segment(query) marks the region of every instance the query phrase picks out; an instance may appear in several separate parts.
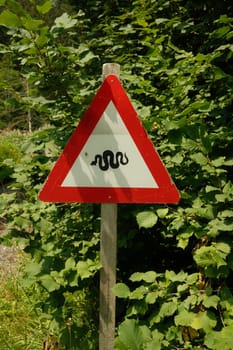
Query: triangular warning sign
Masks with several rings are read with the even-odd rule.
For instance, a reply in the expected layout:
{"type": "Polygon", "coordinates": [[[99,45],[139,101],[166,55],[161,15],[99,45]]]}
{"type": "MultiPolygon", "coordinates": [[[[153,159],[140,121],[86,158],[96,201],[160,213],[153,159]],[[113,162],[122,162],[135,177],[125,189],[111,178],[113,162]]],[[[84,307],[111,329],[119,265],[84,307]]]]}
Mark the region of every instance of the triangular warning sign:
{"type": "Polygon", "coordinates": [[[109,75],[104,81],[89,107],[52,170],[46,182],[39,195],[40,200],[51,202],[72,202],[127,203],[177,203],[179,199],[179,194],[166,169],[148,136],[118,78],[114,75],[109,75]]]}

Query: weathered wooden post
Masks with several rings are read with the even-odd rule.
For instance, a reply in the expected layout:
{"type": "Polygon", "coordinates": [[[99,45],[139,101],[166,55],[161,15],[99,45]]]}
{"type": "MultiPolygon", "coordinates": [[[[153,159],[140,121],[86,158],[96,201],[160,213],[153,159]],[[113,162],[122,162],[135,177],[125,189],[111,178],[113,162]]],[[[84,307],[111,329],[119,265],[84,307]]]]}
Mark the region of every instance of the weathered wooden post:
{"type": "Polygon", "coordinates": [[[105,204],[101,204],[101,229],[100,252],[100,256],[102,267],[100,273],[100,302],[99,325],[99,350],[114,350],[115,322],[115,297],[112,289],[116,282],[116,267],[117,245],[117,204],[103,203],[105,204]]]}
{"type": "MultiPolygon", "coordinates": [[[[102,267],[100,273],[100,302],[99,325],[99,350],[114,350],[115,325],[115,313],[116,305],[115,296],[112,290],[116,282],[116,272],[117,250],[117,203],[101,203],[101,228],[100,251],[100,256],[102,267]]],[[[113,63],[107,63],[103,65],[103,78],[110,74],[114,74],[119,77],[120,71],[120,65],[113,63]]]]}

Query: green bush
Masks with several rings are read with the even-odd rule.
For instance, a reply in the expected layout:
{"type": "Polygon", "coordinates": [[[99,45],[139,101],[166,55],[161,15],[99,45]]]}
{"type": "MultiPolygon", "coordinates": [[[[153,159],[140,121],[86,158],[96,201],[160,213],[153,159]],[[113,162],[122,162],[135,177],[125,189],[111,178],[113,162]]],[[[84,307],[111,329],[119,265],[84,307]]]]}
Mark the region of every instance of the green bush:
{"type": "Polygon", "coordinates": [[[0,181],[1,183],[5,183],[9,181],[10,179],[10,175],[12,174],[14,165],[21,157],[21,153],[19,144],[13,139],[9,138],[9,136],[4,136],[4,135],[0,137],[0,181]]]}
{"type": "Polygon", "coordinates": [[[120,205],[118,218],[118,282],[115,291],[118,298],[117,309],[117,330],[116,349],[147,350],[193,349],[232,350],[233,306],[233,216],[232,151],[233,143],[232,122],[233,54],[232,47],[233,27],[232,4],[227,0],[219,4],[208,0],[201,2],[134,0],[117,8],[106,1],[102,8],[99,0],[94,11],[86,12],[89,7],[93,9],[93,1],[77,2],[77,16],[73,18],[64,12],[50,27],[42,18],[52,7],[50,0],[34,9],[38,17],[28,15],[18,1],[11,0],[0,15],[0,24],[10,29],[11,43],[6,47],[20,63],[19,69],[33,89],[24,101],[27,107],[50,122],[53,127],[33,136],[24,147],[24,157],[15,165],[13,189],[17,189],[17,193],[2,194],[0,204],[11,238],[17,238],[32,258],[26,270],[25,282],[47,291],[46,298],[39,301],[43,311],[60,334],[62,344],[70,349],[71,338],[77,349],[88,350],[97,349],[98,284],[95,280],[99,270],[99,207],[89,204],[49,204],[38,201],[38,193],[55,160],[99,86],[102,62],[117,62],[121,64],[121,80],[182,197],[178,206],[139,205],[120,205]],[[67,332],[66,321],[72,319],[72,334],[67,332]]]}

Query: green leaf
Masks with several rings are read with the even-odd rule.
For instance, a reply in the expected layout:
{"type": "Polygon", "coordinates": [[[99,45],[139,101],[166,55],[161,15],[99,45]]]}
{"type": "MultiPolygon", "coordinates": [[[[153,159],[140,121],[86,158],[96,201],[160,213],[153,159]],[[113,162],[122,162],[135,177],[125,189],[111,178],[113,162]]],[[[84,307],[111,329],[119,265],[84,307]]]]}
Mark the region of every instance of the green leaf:
{"type": "Polygon", "coordinates": [[[224,242],[218,242],[215,244],[215,248],[220,251],[226,254],[227,256],[230,253],[231,249],[230,245],[224,242]]]}
{"type": "Polygon", "coordinates": [[[65,269],[71,269],[75,268],[76,263],[74,258],[72,257],[71,257],[67,259],[65,263],[65,269]]]}
{"type": "Polygon", "coordinates": [[[169,301],[171,302],[166,302],[162,304],[159,312],[159,316],[162,318],[164,318],[172,315],[176,312],[178,307],[178,303],[173,301],[169,301]]]}
{"type": "Polygon", "coordinates": [[[185,249],[189,243],[189,240],[190,238],[193,234],[193,232],[185,232],[183,233],[178,235],[177,238],[178,242],[177,246],[180,248],[185,249]]]}
{"type": "Polygon", "coordinates": [[[190,158],[194,160],[197,164],[204,165],[206,165],[208,162],[208,160],[202,153],[198,152],[199,153],[196,153],[190,156],[190,158]]]}
{"type": "Polygon", "coordinates": [[[65,28],[63,29],[68,29],[73,27],[77,24],[77,20],[75,19],[71,19],[73,18],[66,13],[65,13],[63,14],[59,17],[55,19],[55,21],[56,27],[65,28]]]}
{"type": "Polygon", "coordinates": [[[227,265],[226,258],[227,256],[230,252],[230,247],[227,243],[221,242],[220,242],[208,247],[204,246],[199,249],[195,251],[194,259],[198,265],[205,268],[209,266],[217,266],[218,268],[221,266],[227,265]]]}
{"type": "Polygon", "coordinates": [[[117,297],[121,298],[125,298],[129,297],[130,293],[130,290],[126,284],[122,283],[118,283],[114,286],[113,291],[117,297]]]}
{"type": "Polygon", "coordinates": [[[136,215],[136,219],[140,229],[141,228],[143,227],[146,228],[150,228],[154,226],[157,222],[158,218],[156,214],[154,212],[150,211],[145,211],[141,212],[136,215]]]}
{"type": "Polygon", "coordinates": [[[144,273],[143,280],[148,283],[153,283],[155,281],[157,274],[156,272],[152,271],[146,271],[148,272],[144,273]]]}
{"type": "Polygon", "coordinates": [[[142,286],[139,287],[132,291],[130,295],[130,299],[135,299],[139,300],[143,299],[145,295],[148,291],[148,288],[142,285],[142,286]]]}
{"type": "Polygon", "coordinates": [[[25,271],[27,275],[29,278],[33,276],[37,276],[41,271],[41,264],[35,262],[31,262],[29,263],[28,263],[25,269],[25,271]]]}
{"type": "Polygon", "coordinates": [[[48,292],[52,292],[59,289],[60,287],[60,285],[51,277],[53,276],[46,274],[48,275],[44,275],[40,277],[41,282],[43,286],[47,289],[48,292]]]}
{"type": "Polygon", "coordinates": [[[231,27],[229,26],[223,26],[219,28],[214,31],[211,35],[212,37],[221,38],[230,31],[231,27]]]}
{"type": "Polygon", "coordinates": [[[23,17],[22,20],[22,24],[24,27],[26,29],[30,31],[34,31],[38,30],[41,26],[42,24],[43,26],[44,22],[45,21],[41,20],[34,19],[30,17],[23,17]]]}
{"type": "Polygon", "coordinates": [[[19,27],[21,24],[19,17],[10,11],[8,10],[4,10],[0,15],[0,25],[2,25],[8,27],[19,27]]]}
{"type": "Polygon", "coordinates": [[[138,282],[143,280],[144,281],[150,283],[154,282],[157,276],[157,273],[153,271],[147,271],[146,273],[138,272],[133,273],[130,277],[130,280],[134,282],[138,282]]]}
{"type": "Polygon", "coordinates": [[[179,326],[179,325],[186,326],[191,326],[191,325],[193,321],[196,316],[196,314],[192,312],[190,312],[186,310],[182,310],[179,314],[175,316],[174,320],[176,325],[179,326]]]}
{"type": "Polygon", "coordinates": [[[77,269],[78,275],[82,278],[80,279],[90,278],[88,277],[92,276],[92,272],[90,271],[88,263],[85,261],[79,261],[77,264],[77,269]]]}
{"type": "Polygon", "coordinates": [[[120,341],[126,348],[124,349],[137,350],[142,350],[142,346],[144,338],[141,330],[137,323],[137,321],[132,319],[126,319],[119,327],[118,336],[120,341]]]}
{"type": "Polygon", "coordinates": [[[196,314],[190,326],[195,329],[198,330],[198,329],[202,329],[207,333],[211,331],[216,325],[217,324],[214,313],[213,313],[209,311],[203,311],[205,312],[200,312],[196,314]]]}
{"type": "Polygon", "coordinates": [[[220,167],[224,165],[225,165],[225,156],[221,156],[223,157],[219,157],[213,160],[212,161],[212,165],[215,167],[220,167]]]}
{"type": "Polygon", "coordinates": [[[52,1],[49,0],[44,3],[45,4],[40,5],[36,5],[36,7],[39,13],[44,14],[48,13],[51,9],[53,6],[52,1]]]}
{"type": "Polygon", "coordinates": [[[219,190],[219,188],[207,185],[205,188],[206,192],[206,193],[213,192],[218,192],[219,190]]]}
{"type": "Polygon", "coordinates": [[[203,299],[203,304],[206,308],[210,308],[212,307],[216,309],[217,309],[218,304],[220,300],[220,298],[216,295],[212,295],[210,296],[205,296],[203,299]]]}
{"type": "Polygon", "coordinates": [[[138,282],[143,280],[144,276],[144,273],[140,272],[136,272],[134,273],[130,276],[130,280],[134,282],[135,282],[139,281],[138,282]]]}
{"type": "Polygon", "coordinates": [[[167,281],[178,282],[185,282],[187,278],[187,273],[183,271],[180,271],[177,275],[174,271],[170,271],[168,269],[165,273],[165,276],[167,281]]]}
{"type": "Polygon", "coordinates": [[[144,299],[142,300],[135,300],[132,304],[127,311],[127,317],[131,317],[135,316],[144,315],[147,313],[148,309],[148,305],[145,301],[144,299]]]}
{"type": "Polygon", "coordinates": [[[158,298],[159,296],[159,295],[158,291],[152,291],[154,292],[150,292],[147,294],[145,299],[146,303],[150,304],[154,304],[158,298]]]}
{"type": "Polygon", "coordinates": [[[157,212],[156,210],[158,217],[162,219],[166,217],[169,211],[169,209],[167,208],[159,208],[161,209],[157,209],[157,212]]]}
{"type": "Polygon", "coordinates": [[[216,350],[220,350],[218,349],[225,350],[232,350],[233,334],[233,326],[232,324],[228,326],[226,326],[220,331],[213,331],[206,334],[204,343],[209,349],[216,350]]]}
{"type": "Polygon", "coordinates": [[[128,347],[124,344],[122,343],[119,337],[118,336],[115,340],[115,345],[114,349],[117,350],[128,350],[128,347]]]}
{"type": "Polygon", "coordinates": [[[176,316],[175,317],[175,324],[184,326],[191,327],[196,330],[203,329],[207,332],[208,332],[213,329],[216,325],[216,320],[214,314],[204,311],[206,312],[200,312],[196,314],[192,312],[186,311],[188,310],[183,310],[176,316]]]}

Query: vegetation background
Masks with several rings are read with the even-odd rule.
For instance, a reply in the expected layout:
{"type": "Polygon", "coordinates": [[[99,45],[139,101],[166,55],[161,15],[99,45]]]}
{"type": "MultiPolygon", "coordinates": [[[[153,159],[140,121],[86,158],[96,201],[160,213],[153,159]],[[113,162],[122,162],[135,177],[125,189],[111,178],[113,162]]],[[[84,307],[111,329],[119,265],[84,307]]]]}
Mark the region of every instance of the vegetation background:
{"type": "Polygon", "coordinates": [[[23,248],[23,260],[15,279],[1,271],[1,292],[0,333],[1,349],[41,349],[41,342],[56,343],[57,349],[98,349],[98,341],[99,217],[99,206],[92,204],[48,204],[38,201],[38,193],[51,168],[100,85],[102,64],[115,61],[121,65],[121,80],[142,121],[182,196],[179,205],[119,205],[118,237],[117,308],[116,350],[147,350],[196,349],[231,350],[233,346],[233,232],[232,140],[233,80],[233,6],[231,0],[204,0],[200,1],[168,0],[105,0],[66,1],[54,0],[0,0],[0,100],[1,132],[0,147],[0,180],[7,192],[0,195],[1,220],[7,227],[7,234],[0,238],[4,244],[16,244],[23,248]]]}

